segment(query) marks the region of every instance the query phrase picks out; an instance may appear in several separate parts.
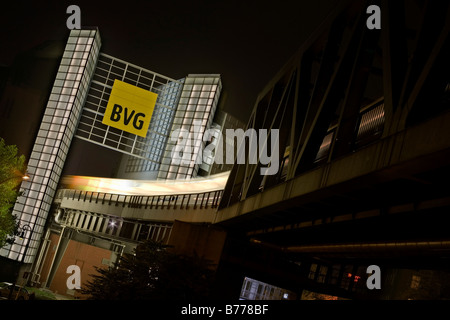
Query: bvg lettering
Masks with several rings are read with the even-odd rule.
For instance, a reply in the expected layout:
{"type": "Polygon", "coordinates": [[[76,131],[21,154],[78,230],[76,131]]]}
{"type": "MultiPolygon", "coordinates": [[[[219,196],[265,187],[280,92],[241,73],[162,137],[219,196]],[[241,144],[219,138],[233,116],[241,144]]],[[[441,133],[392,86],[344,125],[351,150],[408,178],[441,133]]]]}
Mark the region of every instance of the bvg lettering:
{"type": "Polygon", "coordinates": [[[138,119],[141,118],[145,118],[145,114],[143,113],[136,113],[135,110],[131,110],[131,114],[127,107],[123,108],[120,104],[115,104],[113,108],[111,113],[110,120],[114,122],[118,122],[121,120],[122,116],[122,112],[124,112],[123,122],[125,126],[129,126],[128,125],[131,121],[133,119],[132,123],[134,128],[138,130],[141,130],[143,126],[144,122],[145,121],[138,119]]]}

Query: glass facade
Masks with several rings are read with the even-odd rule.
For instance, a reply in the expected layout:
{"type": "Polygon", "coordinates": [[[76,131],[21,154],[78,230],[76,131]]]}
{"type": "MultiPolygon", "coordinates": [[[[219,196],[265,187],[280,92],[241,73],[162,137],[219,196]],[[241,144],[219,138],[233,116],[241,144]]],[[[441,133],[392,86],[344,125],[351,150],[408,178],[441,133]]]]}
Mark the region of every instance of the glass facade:
{"type": "Polygon", "coordinates": [[[184,142],[174,139],[169,139],[162,159],[162,163],[158,175],[158,179],[183,179],[196,177],[200,166],[203,160],[202,152],[205,147],[204,134],[211,126],[218,103],[219,98],[222,87],[220,75],[188,75],[185,80],[181,93],[176,113],[173,122],[172,132],[179,130],[189,133],[188,139],[184,139],[184,142]],[[173,154],[175,152],[182,152],[183,161],[176,161],[173,154]],[[190,161],[184,161],[184,159],[190,159],[190,161]]]}
{"type": "Polygon", "coordinates": [[[140,172],[152,170],[158,170],[161,156],[166,143],[179,96],[180,89],[183,82],[172,79],[137,66],[105,54],[101,53],[99,59],[85,105],[82,114],[76,137],[129,155],[125,172],[140,172]],[[119,80],[138,87],[159,94],[147,134],[145,138],[105,125],[102,121],[115,79],[119,80]]]}
{"type": "Polygon", "coordinates": [[[176,108],[176,103],[180,92],[181,86],[181,82],[171,82],[164,86],[164,94],[159,95],[158,98],[157,104],[153,113],[149,128],[149,131],[146,138],[140,138],[137,139],[145,145],[151,145],[151,147],[144,152],[140,154],[150,160],[147,160],[131,157],[127,161],[125,172],[137,172],[158,171],[160,167],[161,158],[165,149],[174,117],[176,108]]]}
{"type": "Polygon", "coordinates": [[[21,184],[22,195],[18,198],[12,213],[18,217],[19,229],[23,234],[22,238],[17,238],[14,244],[3,247],[0,251],[1,255],[11,259],[28,263],[32,262],[42,236],[47,217],[50,210],[59,180],[70,145],[80,117],[81,111],[85,101],[98,56],[101,43],[98,30],[71,30],[56,77],[32,151],[27,168],[30,179],[21,184]]]}

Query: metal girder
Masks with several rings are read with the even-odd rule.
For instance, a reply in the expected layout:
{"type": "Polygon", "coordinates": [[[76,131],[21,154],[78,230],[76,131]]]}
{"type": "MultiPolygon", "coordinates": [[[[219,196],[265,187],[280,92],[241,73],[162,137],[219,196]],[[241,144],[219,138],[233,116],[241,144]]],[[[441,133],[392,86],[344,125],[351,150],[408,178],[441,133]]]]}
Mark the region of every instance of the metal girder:
{"type": "Polygon", "coordinates": [[[368,30],[365,26],[367,16],[365,12],[368,2],[350,1],[333,14],[330,18],[282,69],[257,98],[248,127],[256,129],[280,129],[280,168],[286,162],[285,174],[272,177],[262,177],[258,175],[260,164],[235,164],[224,192],[224,197],[219,210],[261,192],[266,188],[293,179],[303,172],[317,166],[316,157],[326,135],[333,131],[330,141],[330,148],[323,161],[329,163],[356,150],[363,144],[356,145],[355,140],[363,113],[378,101],[383,107],[377,114],[383,116],[383,125],[375,138],[386,138],[404,130],[410,112],[426,106],[417,106],[416,101],[433,75],[432,69],[440,69],[435,63],[441,63],[449,47],[450,7],[448,3],[431,1],[413,2],[381,0],[382,16],[382,30],[368,30]],[[281,155],[288,155],[284,160],[281,155]]]}
{"type": "Polygon", "coordinates": [[[328,42],[325,49],[318,77],[315,84],[313,93],[307,110],[312,116],[312,122],[305,123],[296,148],[298,152],[293,159],[294,161],[295,172],[298,173],[299,168],[306,167],[312,163],[330,123],[337,106],[337,98],[341,91],[335,89],[341,85],[340,81],[345,81],[345,76],[348,72],[344,73],[343,71],[348,65],[350,61],[348,57],[356,48],[354,36],[358,34],[357,30],[360,25],[358,21],[353,23],[353,26],[348,26],[346,21],[337,20],[330,30],[328,42]],[[351,28],[350,35],[344,37],[344,31],[347,27],[351,28]]]}
{"type": "Polygon", "coordinates": [[[406,101],[402,114],[401,113],[399,128],[405,128],[407,118],[410,113],[419,94],[433,67],[433,66],[445,43],[445,42],[449,40],[450,28],[450,7],[448,5],[444,21],[446,21],[436,40],[421,72],[417,79],[411,92],[406,101]]]}
{"type": "MultiPolygon", "coordinates": [[[[287,106],[287,100],[290,96],[292,87],[292,80],[295,79],[295,70],[291,70],[288,75],[279,81],[272,92],[271,99],[264,117],[264,121],[258,123],[255,117],[255,127],[269,130],[269,135],[271,129],[278,129],[284,122],[287,106]],[[273,94],[276,93],[275,100],[273,94]],[[278,97],[281,92],[281,95],[278,99],[278,97]]],[[[263,178],[260,176],[258,171],[261,166],[260,161],[256,164],[251,166],[248,163],[246,164],[248,169],[247,174],[250,182],[245,185],[242,192],[242,196],[245,198],[250,190],[253,193],[257,192],[263,178]]],[[[279,150],[279,159],[281,153],[285,151],[283,146],[285,146],[288,134],[286,130],[281,130],[281,133],[279,137],[280,142],[281,142],[279,150]]],[[[266,140],[264,144],[268,144],[266,140]]],[[[260,145],[260,151],[262,146],[260,145]]]]}
{"type": "MultiPolygon", "coordinates": [[[[399,95],[404,79],[404,75],[406,68],[407,58],[404,29],[404,1],[394,1],[382,0],[381,4],[383,8],[382,21],[382,40],[381,44],[383,56],[383,85],[386,123],[389,125],[394,119],[397,112],[400,95],[399,95]]],[[[393,126],[391,130],[395,130],[397,126],[393,126]]],[[[390,133],[390,130],[384,131],[390,133]]]]}

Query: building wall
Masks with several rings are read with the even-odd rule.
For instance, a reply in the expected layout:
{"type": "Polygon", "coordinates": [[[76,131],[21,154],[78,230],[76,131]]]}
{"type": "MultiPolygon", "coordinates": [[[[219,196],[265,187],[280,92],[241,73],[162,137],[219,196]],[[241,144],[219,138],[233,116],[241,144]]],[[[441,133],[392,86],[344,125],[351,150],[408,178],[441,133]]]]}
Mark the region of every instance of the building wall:
{"type": "MultiPolygon", "coordinates": [[[[95,266],[100,267],[107,266],[116,259],[117,253],[112,250],[107,249],[104,244],[100,247],[102,244],[95,242],[96,246],[91,244],[79,237],[77,237],[78,233],[74,232],[65,247],[63,243],[57,248],[60,237],[60,235],[54,232],[49,235],[48,251],[42,262],[41,276],[39,286],[46,287],[56,293],[81,299],[85,298],[77,291],[67,289],[67,280],[71,274],[67,273],[67,268],[71,265],[76,265],[80,267],[81,273],[81,288],[91,279],[91,275],[96,273],[95,266]],[[48,284],[51,268],[56,268],[50,283],[48,284]],[[56,250],[62,255],[60,261],[54,258],[56,250]]],[[[209,224],[198,224],[175,221],[174,226],[174,232],[172,232],[168,243],[173,253],[191,256],[196,255],[203,258],[211,263],[211,268],[216,269],[221,257],[222,249],[226,236],[226,232],[209,224]]]]}
{"type": "Polygon", "coordinates": [[[169,240],[169,246],[173,246],[172,252],[189,256],[196,255],[210,261],[210,262],[215,270],[219,263],[226,236],[226,232],[209,224],[198,224],[175,221],[173,227],[170,239],[169,240]]]}
{"type": "Polygon", "coordinates": [[[51,232],[48,239],[47,252],[43,259],[43,260],[40,267],[39,277],[38,281],[37,286],[45,286],[48,280],[49,276],[49,274],[53,259],[55,256],[59,239],[60,239],[60,235],[54,232],[51,232]]]}
{"type": "Polygon", "coordinates": [[[81,273],[81,284],[82,288],[91,278],[91,275],[96,273],[95,267],[107,266],[112,256],[112,251],[76,241],[70,240],[49,287],[53,292],[65,295],[77,297],[81,297],[80,293],[73,290],[69,290],[67,287],[67,280],[71,274],[67,273],[67,268],[71,265],[76,265],[80,267],[81,273]]]}

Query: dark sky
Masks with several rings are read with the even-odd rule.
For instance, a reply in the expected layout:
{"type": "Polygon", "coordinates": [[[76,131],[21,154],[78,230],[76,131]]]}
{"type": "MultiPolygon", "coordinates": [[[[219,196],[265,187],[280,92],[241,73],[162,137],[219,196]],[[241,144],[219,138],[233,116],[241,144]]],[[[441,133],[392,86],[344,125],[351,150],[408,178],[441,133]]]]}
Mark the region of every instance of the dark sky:
{"type": "Polygon", "coordinates": [[[81,26],[98,26],[101,35],[103,52],[173,78],[181,78],[190,73],[221,73],[224,89],[221,100],[224,109],[246,122],[256,99],[257,95],[336,5],[337,0],[285,1],[246,1],[238,0],[216,1],[211,0],[189,1],[140,1],[132,0],[122,1],[122,5],[116,1],[89,1],[65,1],[27,2],[17,1],[12,5],[2,6],[0,36],[1,45],[0,64],[9,64],[17,53],[31,48],[47,40],[66,40],[68,33],[65,22],[69,16],[65,9],[72,4],[77,4],[81,9],[81,26]]]}
{"type": "MultiPolygon", "coordinates": [[[[174,1],[167,0],[149,1],[126,0],[120,5],[118,1],[58,1],[14,1],[0,9],[0,49],[0,64],[9,65],[17,54],[49,41],[56,40],[65,43],[69,33],[65,22],[70,15],[65,12],[69,5],[76,4],[81,8],[81,26],[99,27],[102,43],[102,52],[172,78],[179,79],[191,74],[213,73],[222,75],[223,88],[220,104],[223,109],[246,123],[259,93],[334,8],[338,0],[247,1],[237,0],[216,1],[212,0],[174,1]]],[[[114,176],[120,160],[120,153],[74,138],[63,174],[89,175],[110,177],[114,176]]]]}

